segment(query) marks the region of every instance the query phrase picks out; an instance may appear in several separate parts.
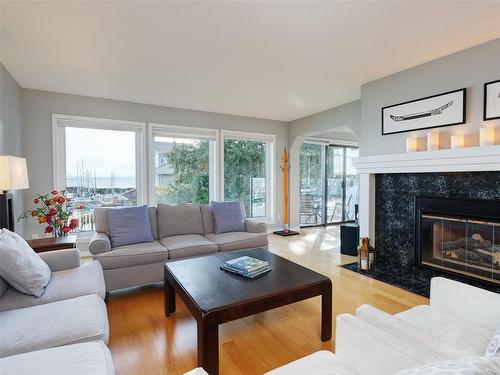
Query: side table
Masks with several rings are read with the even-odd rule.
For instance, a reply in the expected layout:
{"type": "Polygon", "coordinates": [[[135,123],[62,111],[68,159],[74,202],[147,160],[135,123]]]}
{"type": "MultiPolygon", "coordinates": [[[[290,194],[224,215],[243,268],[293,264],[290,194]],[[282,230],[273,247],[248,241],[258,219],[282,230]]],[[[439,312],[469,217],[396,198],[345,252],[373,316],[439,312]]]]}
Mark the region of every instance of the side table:
{"type": "Polygon", "coordinates": [[[357,249],[359,242],[359,224],[353,223],[340,224],[341,254],[353,256],[357,256],[357,249]]]}
{"type": "Polygon", "coordinates": [[[77,235],[69,235],[65,237],[59,237],[45,238],[26,240],[30,247],[32,247],[35,252],[38,253],[57,250],[72,248],[76,248],[77,235]]]}

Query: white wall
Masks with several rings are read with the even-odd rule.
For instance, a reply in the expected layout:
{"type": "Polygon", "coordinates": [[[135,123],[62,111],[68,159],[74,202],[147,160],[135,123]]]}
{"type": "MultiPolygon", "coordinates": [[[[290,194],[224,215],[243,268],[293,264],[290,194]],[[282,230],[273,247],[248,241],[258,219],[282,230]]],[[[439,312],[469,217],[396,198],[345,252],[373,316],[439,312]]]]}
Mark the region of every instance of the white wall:
{"type": "MultiPolygon", "coordinates": [[[[25,192],[24,199],[27,207],[31,207],[31,200],[34,193],[50,191],[53,187],[52,142],[52,113],[65,114],[134,121],[161,123],[165,124],[234,130],[273,134],[276,136],[276,148],[278,152],[288,143],[288,125],[283,122],[180,109],[112,100],[26,89],[22,89],[23,136],[22,141],[28,163],[28,170],[31,183],[31,188],[25,192]]],[[[279,173],[279,156],[276,162],[276,214],[282,214],[282,183],[279,173]]],[[[26,229],[26,237],[31,237],[32,233],[41,233],[40,225],[30,221],[26,229]]],[[[281,226],[281,220],[277,220],[277,226],[281,226]]]]}
{"type": "MultiPolygon", "coordinates": [[[[500,78],[500,38],[429,62],[407,70],[364,84],[361,90],[361,122],[360,155],[363,156],[405,152],[405,138],[411,135],[415,135],[419,137],[425,136],[428,130],[410,132],[381,136],[381,108],[386,106],[467,87],[467,123],[462,125],[443,127],[438,130],[445,133],[444,147],[448,145],[450,135],[460,133],[469,134],[468,141],[472,144],[477,143],[476,135],[483,124],[483,84],[500,78]]],[[[500,127],[500,120],[493,120],[490,125],[500,127]]]]}
{"type": "MultiPolygon", "coordinates": [[[[0,155],[10,155],[22,157],[21,136],[22,131],[21,120],[21,89],[14,79],[0,62],[0,155]]],[[[13,192],[14,196],[14,214],[17,218],[23,211],[22,191],[13,192]]],[[[20,222],[16,224],[16,232],[22,234],[24,225],[20,222]]]]}

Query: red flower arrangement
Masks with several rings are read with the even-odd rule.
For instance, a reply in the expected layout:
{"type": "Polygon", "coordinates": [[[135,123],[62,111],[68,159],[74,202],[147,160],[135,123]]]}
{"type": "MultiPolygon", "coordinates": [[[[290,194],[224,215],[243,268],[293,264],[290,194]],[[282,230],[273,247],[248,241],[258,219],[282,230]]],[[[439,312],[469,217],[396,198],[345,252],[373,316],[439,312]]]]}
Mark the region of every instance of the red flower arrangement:
{"type": "Polygon", "coordinates": [[[67,210],[66,204],[71,201],[66,196],[66,191],[57,191],[55,190],[50,193],[44,195],[38,194],[34,197],[33,203],[39,206],[31,211],[27,211],[20,216],[18,220],[29,217],[30,216],[37,219],[39,223],[45,226],[44,232],[53,234],[54,237],[61,237],[65,236],[70,232],[78,227],[79,221],[77,218],[71,218],[73,213],[67,210]]]}

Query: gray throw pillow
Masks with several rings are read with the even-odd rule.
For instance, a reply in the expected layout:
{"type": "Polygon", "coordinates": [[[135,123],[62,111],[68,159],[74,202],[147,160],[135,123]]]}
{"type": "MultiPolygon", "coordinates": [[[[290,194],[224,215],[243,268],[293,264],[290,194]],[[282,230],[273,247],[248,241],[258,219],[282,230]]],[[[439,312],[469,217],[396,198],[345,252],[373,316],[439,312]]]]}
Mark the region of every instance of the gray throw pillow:
{"type": "Polygon", "coordinates": [[[45,288],[49,282],[51,277],[51,271],[49,267],[34,251],[25,240],[15,233],[3,228],[0,232],[0,277],[17,290],[22,293],[40,297],[44,292],[45,288]]]}
{"type": "Polygon", "coordinates": [[[218,234],[229,232],[242,231],[246,231],[245,220],[245,214],[243,208],[242,202],[217,202],[213,201],[211,202],[214,220],[215,233],[218,234]]]}
{"type": "Polygon", "coordinates": [[[145,206],[121,208],[107,210],[107,219],[110,238],[112,247],[116,247],[144,242],[149,242],[153,241],[148,211],[148,207],[144,205],[145,206]]]}
{"type": "Polygon", "coordinates": [[[487,348],[485,356],[500,361],[500,326],[499,326],[496,331],[487,348]]]}

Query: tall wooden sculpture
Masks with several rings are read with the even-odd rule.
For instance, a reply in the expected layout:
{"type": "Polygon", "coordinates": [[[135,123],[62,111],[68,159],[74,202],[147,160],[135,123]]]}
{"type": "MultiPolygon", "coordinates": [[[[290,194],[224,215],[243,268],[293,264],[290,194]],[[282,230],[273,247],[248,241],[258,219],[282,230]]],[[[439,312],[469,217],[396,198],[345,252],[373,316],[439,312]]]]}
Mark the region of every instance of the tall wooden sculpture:
{"type": "Polygon", "coordinates": [[[284,236],[296,235],[299,232],[291,231],[289,229],[289,213],[288,190],[288,173],[290,169],[289,158],[288,153],[286,147],[284,147],[281,158],[281,164],[280,168],[283,174],[283,230],[273,232],[276,234],[284,236]]]}

